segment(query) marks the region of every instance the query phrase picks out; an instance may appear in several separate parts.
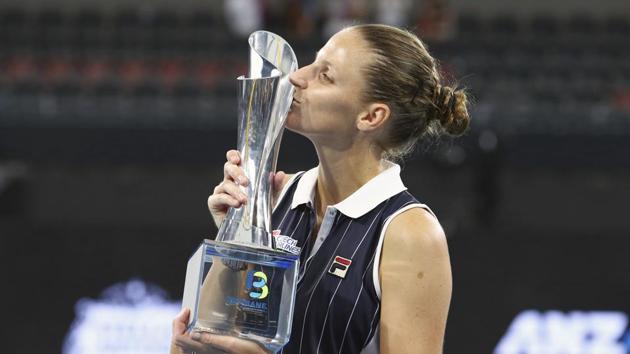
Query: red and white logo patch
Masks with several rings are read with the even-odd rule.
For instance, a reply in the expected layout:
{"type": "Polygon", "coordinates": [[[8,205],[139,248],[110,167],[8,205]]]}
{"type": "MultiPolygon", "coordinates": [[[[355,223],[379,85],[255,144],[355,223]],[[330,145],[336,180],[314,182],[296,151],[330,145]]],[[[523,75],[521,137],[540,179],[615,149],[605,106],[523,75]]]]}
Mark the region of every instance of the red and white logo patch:
{"type": "Polygon", "coordinates": [[[337,276],[343,279],[343,277],[344,279],[348,269],[352,262],[351,260],[343,257],[337,256],[336,256],[329,270],[329,273],[337,276]]]}
{"type": "Polygon", "coordinates": [[[281,235],[281,230],[272,230],[272,234],[274,241],[274,248],[288,252],[297,255],[301,254],[301,248],[297,246],[297,240],[292,238],[289,236],[281,235]]]}

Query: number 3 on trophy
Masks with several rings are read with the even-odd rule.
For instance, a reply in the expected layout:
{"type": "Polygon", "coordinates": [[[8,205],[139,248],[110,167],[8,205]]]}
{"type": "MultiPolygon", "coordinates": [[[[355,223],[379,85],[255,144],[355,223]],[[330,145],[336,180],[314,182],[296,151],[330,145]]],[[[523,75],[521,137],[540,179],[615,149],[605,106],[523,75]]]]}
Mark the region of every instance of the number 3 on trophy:
{"type": "Polygon", "coordinates": [[[259,291],[250,291],[249,296],[254,299],[261,300],[267,297],[269,292],[267,285],[267,277],[265,273],[261,271],[250,270],[247,275],[246,286],[247,290],[257,289],[259,291]],[[256,278],[256,280],[253,279],[256,278]]]}

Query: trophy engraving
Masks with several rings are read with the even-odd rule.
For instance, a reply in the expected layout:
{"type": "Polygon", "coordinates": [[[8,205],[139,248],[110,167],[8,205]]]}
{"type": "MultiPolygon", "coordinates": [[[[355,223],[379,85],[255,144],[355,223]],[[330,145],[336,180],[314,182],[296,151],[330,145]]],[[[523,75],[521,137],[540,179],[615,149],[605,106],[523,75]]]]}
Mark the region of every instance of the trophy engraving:
{"type": "Polygon", "coordinates": [[[293,98],[293,87],[287,76],[298,68],[296,56],[287,42],[276,34],[264,31],[258,31],[249,36],[250,56],[249,75],[238,77],[238,149],[241,155],[241,166],[250,182],[247,187],[241,187],[247,196],[247,203],[239,208],[230,208],[220,228],[215,241],[205,240],[189,260],[187,269],[183,301],[183,306],[191,309],[188,329],[209,332],[253,340],[273,351],[278,351],[288,342],[292,320],[299,259],[298,255],[274,249],[273,237],[271,233],[271,211],[272,179],[275,168],[285,120],[293,98]]]}

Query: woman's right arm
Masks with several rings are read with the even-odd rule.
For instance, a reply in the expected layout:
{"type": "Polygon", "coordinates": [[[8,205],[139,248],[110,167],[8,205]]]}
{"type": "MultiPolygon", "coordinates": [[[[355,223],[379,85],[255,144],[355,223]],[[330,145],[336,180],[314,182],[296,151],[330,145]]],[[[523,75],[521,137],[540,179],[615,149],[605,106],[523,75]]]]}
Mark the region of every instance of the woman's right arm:
{"type": "MultiPolygon", "coordinates": [[[[232,207],[237,208],[246,203],[247,198],[239,186],[246,186],[250,183],[241,167],[241,159],[238,150],[231,150],[226,153],[227,162],[224,165],[224,177],[221,183],[214,188],[213,194],[208,197],[208,207],[216,226],[219,227],[226,215],[229,208],[232,207]]],[[[274,205],[280,192],[284,186],[292,176],[280,171],[275,173],[273,180],[273,192],[272,201],[274,205]]]]}

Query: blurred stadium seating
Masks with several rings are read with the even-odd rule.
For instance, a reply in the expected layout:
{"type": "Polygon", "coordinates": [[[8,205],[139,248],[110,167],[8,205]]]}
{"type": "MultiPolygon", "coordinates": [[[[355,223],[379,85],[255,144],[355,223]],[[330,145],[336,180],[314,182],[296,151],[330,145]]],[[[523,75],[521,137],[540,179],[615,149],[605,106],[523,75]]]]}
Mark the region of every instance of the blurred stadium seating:
{"type": "MultiPolygon", "coordinates": [[[[70,14],[53,10],[31,11],[15,8],[0,10],[0,108],[3,113],[0,126],[44,126],[216,128],[226,124],[234,116],[235,78],[246,71],[246,41],[233,36],[223,23],[210,15],[198,14],[183,15],[165,10],[146,14],[130,9],[108,13],[86,10],[70,14]]],[[[443,69],[464,86],[469,87],[475,98],[473,129],[490,128],[502,134],[630,134],[630,40],[630,19],[621,16],[597,17],[581,14],[561,19],[546,14],[524,19],[508,15],[498,15],[491,18],[465,14],[458,19],[457,34],[448,40],[428,43],[434,55],[442,60],[443,69]]],[[[312,59],[312,49],[321,46],[322,40],[318,35],[305,38],[291,38],[302,64],[312,59]]]]}

